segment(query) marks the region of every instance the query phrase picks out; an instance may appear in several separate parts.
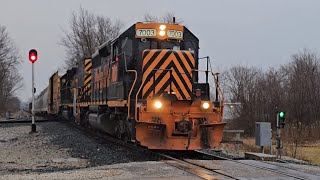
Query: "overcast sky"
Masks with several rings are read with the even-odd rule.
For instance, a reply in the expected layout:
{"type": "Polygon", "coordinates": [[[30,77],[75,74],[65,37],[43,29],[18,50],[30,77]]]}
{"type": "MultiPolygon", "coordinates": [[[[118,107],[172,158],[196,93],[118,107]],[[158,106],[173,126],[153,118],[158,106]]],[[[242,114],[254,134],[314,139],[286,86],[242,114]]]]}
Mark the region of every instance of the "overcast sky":
{"type": "Polygon", "coordinates": [[[31,95],[31,65],[28,59],[28,51],[33,48],[38,49],[39,59],[35,65],[36,85],[38,93],[48,85],[48,79],[52,73],[62,66],[65,58],[64,48],[58,44],[63,29],[68,28],[68,24],[72,12],[78,10],[80,6],[101,15],[120,19],[128,27],[138,21],[142,20],[143,15],[147,12],[153,15],[160,16],[168,12],[173,12],[179,17],[183,19],[185,24],[200,40],[200,56],[209,55],[214,61],[214,67],[222,71],[233,65],[240,64],[257,66],[266,68],[283,64],[289,62],[290,56],[306,48],[316,52],[320,52],[320,1],[314,0],[235,0],[231,1],[227,0],[216,1],[212,0],[201,1],[187,0],[180,1],[166,0],[153,1],[149,0],[119,0],[115,1],[99,0],[76,1],[72,0],[0,0],[0,24],[6,26],[10,35],[19,48],[23,62],[19,68],[24,78],[24,89],[19,92],[19,97],[26,101],[31,95]]]}

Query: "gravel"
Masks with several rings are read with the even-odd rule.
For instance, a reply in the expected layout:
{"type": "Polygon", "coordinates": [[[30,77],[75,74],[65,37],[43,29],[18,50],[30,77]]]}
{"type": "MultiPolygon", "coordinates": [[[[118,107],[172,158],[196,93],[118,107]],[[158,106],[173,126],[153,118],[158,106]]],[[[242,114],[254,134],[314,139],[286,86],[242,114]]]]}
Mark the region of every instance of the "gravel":
{"type": "Polygon", "coordinates": [[[133,179],[151,179],[182,180],[194,180],[201,179],[189,173],[182,170],[178,169],[163,162],[147,161],[149,162],[134,162],[122,164],[108,165],[77,170],[72,170],[59,172],[36,174],[28,174],[20,175],[22,174],[7,175],[1,176],[0,180],[17,180],[15,179],[24,180],[32,180],[36,179],[45,180],[60,180],[64,179],[69,180],[76,180],[99,179],[104,179],[113,180],[126,179],[124,180],[133,179]]]}
{"type": "Polygon", "coordinates": [[[137,152],[133,152],[125,148],[111,144],[102,144],[95,140],[94,137],[89,137],[83,134],[78,130],[69,127],[62,123],[54,122],[37,123],[37,133],[31,134],[29,133],[31,129],[30,124],[0,124],[0,147],[1,151],[0,156],[0,175],[15,173],[16,174],[24,174],[32,172],[52,172],[98,166],[139,161],[145,161],[150,160],[145,155],[137,152]]]}
{"type": "Polygon", "coordinates": [[[110,165],[108,164],[124,163],[136,161],[143,161],[150,160],[144,156],[146,155],[137,152],[133,152],[123,147],[118,146],[111,143],[106,144],[98,141],[93,137],[89,137],[81,133],[79,130],[71,129],[65,125],[56,123],[60,129],[60,132],[56,133],[56,129],[46,125],[46,131],[51,134],[55,134],[51,137],[51,142],[65,148],[69,149],[69,151],[73,157],[88,159],[91,165],[89,166],[110,165]]]}

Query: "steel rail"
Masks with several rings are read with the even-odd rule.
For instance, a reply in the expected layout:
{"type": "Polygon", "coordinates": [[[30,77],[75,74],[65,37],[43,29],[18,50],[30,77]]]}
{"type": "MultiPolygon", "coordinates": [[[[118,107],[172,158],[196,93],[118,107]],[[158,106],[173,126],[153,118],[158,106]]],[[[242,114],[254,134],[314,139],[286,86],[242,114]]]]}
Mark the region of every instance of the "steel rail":
{"type": "MultiPolygon", "coordinates": [[[[22,123],[30,123],[33,121],[30,119],[17,119],[19,120],[11,119],[13,120],[8,120],[0,121],[0,124],[7,124],[22,123]]],[[[50,122],[57,121],[57,119],[38,119],[40,120],[35,120],[35,122],[40,122],[38,123],[43,122],[50,122]]]]}
{"type": "Polygon", "coordinates": [[[226,177],[232,179],[240,180],[240,179],[228,174],[216,171],[216,170],[199,165],[195,163],[188,162],[188,161],[179,159],[163,154],[159,154],[159,155],[173,161],[161,161],[163,162],[170,165],[178,168],[182,170],[186,171],[199,177],[203,179],[211,180],[212,179],[220,179],[222,175],[225,180],[226,177]]]}
{"type": "MultiPolygon", "coordinates": [[[[277,170],[270,168],[262,166],[256,165],[249,163],[242,162],[228,158],[219,156],[217,155],[215,155],[208,153],[196,150],[198,151],[196,152],[202,153],[206,155],[211,155],[217,158],[220,158],[224,160],[232,161],[232,162],[240,164],[249,166],[259,169],[265,170],[279,174],[290,177],[296,179],[303,180],[307,178],[304,177],[300,177],[293,175],[287,173],[280,170],[277,170]]],[[[278,165],[273,165],[276,166],[278,165]]],[[[307,174],[309,173],[304,173],[307,174]]],[[[313,174],[308,174],[311,175],[313,174]]],[[[266,164],[268,164],[267,162],[266,164]]],[[[290,169],[289,167],[288,169],[290,169]]],[[[293,170],[292,168],[291,170],[293,170]]]]}

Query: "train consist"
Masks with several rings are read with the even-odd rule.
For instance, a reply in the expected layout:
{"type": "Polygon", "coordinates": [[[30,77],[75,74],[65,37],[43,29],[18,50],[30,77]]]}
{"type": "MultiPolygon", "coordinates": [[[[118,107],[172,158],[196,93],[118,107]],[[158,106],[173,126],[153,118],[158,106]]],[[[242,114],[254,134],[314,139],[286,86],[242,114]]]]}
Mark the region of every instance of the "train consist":
{"type": "Polygon", "coordinates": [[[37,97],[34,112],[60,116],[66,119],[73,120],[84,126],[94,128],[125,140],[135,142],[150,149],[181,150],[190,150],[212,148],[219,146],[225,124],[222,120],[223,112],[222,94],[219,90],[218,82],[215,80],[216,90],[216,97],[214,101],[210,100],[210,89],[207,77],[205,83],[199,83],[199,73],[210,74],[208,70],[204,71],[198,69],[199,60],[198,56],[199,44],[198,38],[184,26],[176,24],[142,23],[136,23],[113,40],[102,44],[93,56],[79,61],[78,66],[68,70],[64,75],[59,75],[57,71],[50,77],[48,87],[37,97]]]}

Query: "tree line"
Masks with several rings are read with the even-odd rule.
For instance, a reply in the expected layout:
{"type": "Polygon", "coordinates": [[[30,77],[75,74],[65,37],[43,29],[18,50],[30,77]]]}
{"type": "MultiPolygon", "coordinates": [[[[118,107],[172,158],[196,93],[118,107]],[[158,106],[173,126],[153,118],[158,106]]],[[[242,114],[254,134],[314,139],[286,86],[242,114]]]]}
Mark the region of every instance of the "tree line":
{"type": "Polygon", "coordinates": [[[276,67],[269,68],[268,70],[262,70],[261,68],[237,65],[232,67],[223,74],[223,87],[228,100],[232,102],[239,102],[241,105],[233,107],[233,116],[234,120],[228,125],[235,127],[239,129],[244,129],[247,135],[253,136],[255,131],[255,122],[260,121],[271,122],[273,127],[275,127],[276,119],[276,111],[285,111],[286,123],[284,131],[286,135],[292,139],[303,141],[303,139],[316,140],[320,138],[320,113],[319,109],[320,99],[320,58],[316,53],[308,50],[304,50],[291,56],[289,63],[276,67]]]}
{"type": "MultiPolygon", "coordinates": [[[[120,20],[105,16],[100,15],[89,11],[81,7],[80,7],[78,11],[72,13],[69,23],[69,27],[66,29],[62,29],[62,35],[59,44],[65,48],[66,55],[65,60],[65,68],[68,69],[76,66],[79,61],[92,56],[99,46],[106,42],[115,38],[118,36],[123,28],[123,24],[120,20]]],[[[20,100],[15,96],[17,91],[22,88],[23,83],[23,79],[19,73],[18,67],[21,62],[21,60],[18,49],[13,41],[10,37],[6,27],[0,24],[0,103],[0,115],[9,110],[14,112],[20,108],[20,100]]],[[[144,21],[164,22],[171,23],[175,13],[167,13],[161,17],[153,16],[148,13],[143,17],[144,21]]],[[[182,19],[177,19],[177,22],[182,22],[182,19]]]]}
{"type": "MultiPolygon", "coordinates": [[[[63,46],[66,52],[66,56],[65,67],[70,68],[75,67],[77,63],[85,58],[91,57],[94,54],[98,47],[104,43],[117,37],[123,29],[123,23],[118,19],[113,19],[110,17],[99,15],[93,12],[91,12],[81,7],[80,7],[78,12],[73,12],[70,20],[68,29],[64,29],[59,44],[63,46]]],[[[154,16],[147,13],[143,16],[143,21],[151,22],[155,22],[172,23],[175,14],[171,12],[167,12],[162,17],[154,16]]],[[[183,22],[181,18],[176,18],[176,22],[179,23],[183,22]]]]}
{"type": "MultiPolygon", "coordinates": [[[[272,122],[273,127],[275,124],[275,112],[279,110],[286,111],[286,127],[291,127],[300,129],[310,127],[319,127],[319,119],[320,113],[317,109],[320,99],[320,76],[319,57],[314,53],[306,50],[292,56],[289,63],[276,68],[274,67],[267,70],[263,70],[257,67],[235,65],[222,74],[221,83],[227,100],[241,103],[241,106],[234,106],[233,114],[234,120],[229,126],[235,125],[238,128],[244,129],[247,135],[253,135],[255,130],[255,121],[262,121],[272,122]]],[[[118,36],[123,28],[123,23],[119,20],[108,17],[98,15],[81,7],[78,12],[73,12],[70,21],[68,30],[64,30],[60,43],[66,49],[66,68],[72,67],[83,58],[90,57],[101,44],[118,36]]],[[[154,22],[172,23],[175,13],[168,12],[159,17],[146,13],[143,18],[143,21],[154,22]]],[[[184,21],[180,18],[175,18],[178,24],[184,21]]],[[[310,131],[311,134],[317,131],[310,131]]]]}
{"type": "MultiPolygon", "coordinates": [[[[300,131],[305,133],[306,135],[320,138],[320,130],[318,106],[320,102],[320,61],[319,56],[315,53],[306,50],[292,56],[290,62],[279,67],[266,70],[256,67],[245,66],[237,65],[232,67],[222,74],[221,83],[227,100],[231,102],[240,102],[241,106],[234,106],[233,115],[234,119],[228,126],[235,126],[239,129],[244,129],[247,135],[253,135],[255,130],[255,121],[263,121],[272,122],[273,127],[275,124],[275,112],[278,110],[286,111],[286,127],[292,127],[293,131],[288,131],[288,136],[295,135],[300,131]]],[[[62,29],[62,34],[59,44],[65,48],[66,56],[65,62],[66,68],[74,67],[78,62],[87,57],[91,57],[97,48],[102,44],[117,37],[123,28],[123,23],[119,20],[93,13],[81,7],[78,12],[73,12],[71,16],[68,29],[62,29]]],[[[14,98],[15,92],[22,86],[22,79],[17,69],[20,59],[18,51],[4,26],[0,26],[0,102],[5,102],[0,104],[0,111],[6,110],[5,104],[14,98]]],[[[147,14],[143,17],[143,21],[149,21],[171,23],[176,14],[172,13],[166,13],[162,17],[158,17],[147,14]]],[[[180,18],[176,18],[177,24],[184,21],[180,18]]]]}
{"type": "Polygon", "coordinates": [[[22,78],[18,71],[17,66],[20,62],[20,58],[18,50],[12,39],[11,39],[7,30],[5,26],[0,25],[0,103],[0,114],[2,114],[8,110],[14,111],[19,109],[20,103],[19,99],[15,95],[16,91],[22,87],[22,78]]]}

